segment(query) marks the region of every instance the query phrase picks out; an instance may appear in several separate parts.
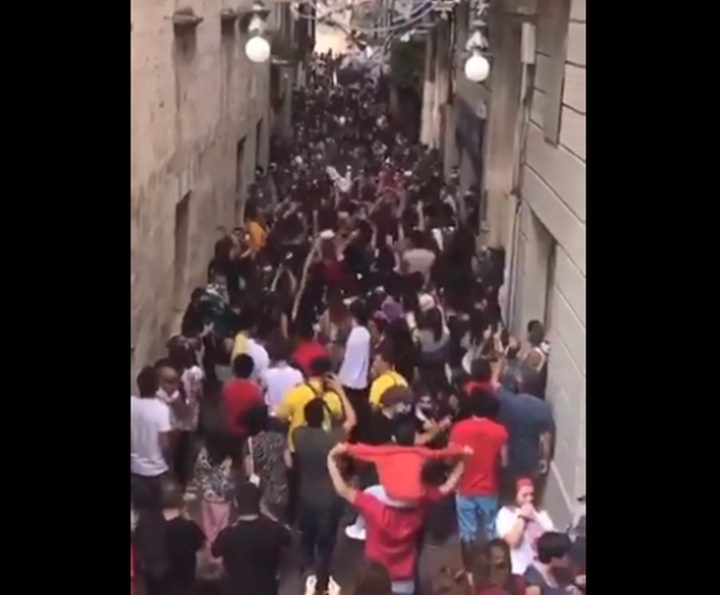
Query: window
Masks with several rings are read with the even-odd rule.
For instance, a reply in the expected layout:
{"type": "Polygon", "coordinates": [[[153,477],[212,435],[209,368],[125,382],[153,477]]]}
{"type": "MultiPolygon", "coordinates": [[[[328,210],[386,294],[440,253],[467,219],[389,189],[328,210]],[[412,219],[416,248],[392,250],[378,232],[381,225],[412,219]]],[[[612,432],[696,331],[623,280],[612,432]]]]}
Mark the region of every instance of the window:
{"type": "Polygon", "coordinates": [[[546,335],[551,331],[553,319],[552,315],[554,302],[555,288],[556,255],[557,249],[557,243],[554,238],[551,238],[549,246],[549,252],[547,256],[547,269],[546,290],[544,323],[546,335]]]}
{"type": "Polygon", "coordinates": [[[565,69],[571,0],[545,0],[543,8],[545,13],[541,26],[547,28],[543,32],[548,44],[549,60],[549,66],[547,74],[545,111],[543,115],[543,124],[545,140],[553,145],[557,145],[559,141],[565,69]]]}
{"type": "Polygon", "coordinates": [[[189,238],[190,200],[191,193],[189,192],[176,204],[175,215],[174,248],[175,252],[174,265],[174,300],[176,310],[182,310],[186,296],[185,287],[185,278],[187,262],[189,238]]]}
{"type": "Polygon", "coordinates": [[[256,126],[256,146],[255,167],[262,166],[263,162],[263,131],[263,119],[260,119],[256,126]]]}
{"type": "MultiPolygon", "coordinates": [[[[461,2],[456,9],[456,27],[455,31],[456,45],[456,55],[459,57],[464,52],[466,43],[469,36],[470,16],[470,6],[469,2],[461,2]]],[[[462,62],[459,62],[459,66],[462,67],[462,62]]]]}
{"type": "Polygon", "coordinates": [[[243,173],[245,157],[245,138],[243,138],[237,143],[236,156],[236,177],[235,200],[235,219],[236,223],[240,224],[242,220],[242,207],[244,195],[244,178],[243,173]]]}
{"type": "Polygon", "coordinates": [[[281,21],[282,25],[281,29],[283,40],[290,42],[292,37],[292,16],[291,12],[290,3],[282,5],[281,10],[281,21]]]}

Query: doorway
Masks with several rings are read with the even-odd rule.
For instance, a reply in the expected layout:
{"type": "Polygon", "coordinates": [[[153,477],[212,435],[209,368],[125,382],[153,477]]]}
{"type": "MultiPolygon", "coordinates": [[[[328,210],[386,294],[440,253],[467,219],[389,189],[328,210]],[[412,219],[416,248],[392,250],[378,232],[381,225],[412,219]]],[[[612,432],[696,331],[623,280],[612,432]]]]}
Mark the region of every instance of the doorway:
{"type": "Polygon", "coordinates": [[[177,204],[175,210],[174,245],[175,254],[174,261],[174,285],[173,292],[175,309],[180,311],[184,307],[185,293],[185,279],[187,264],[189,241],[190,215],[189,217],[190,205],[190,198],[191,194],[189,191],[177,204]]]}
{"type": "Polygon", "coordinates": [[[557,242],[550,236],[549,252],[547,258],[547,270],[546,289],[544,323],[546,334],[548,336],[552,328],[553,320],[553,311],[555,291],[556,256],[557,250],[557,242]]]}

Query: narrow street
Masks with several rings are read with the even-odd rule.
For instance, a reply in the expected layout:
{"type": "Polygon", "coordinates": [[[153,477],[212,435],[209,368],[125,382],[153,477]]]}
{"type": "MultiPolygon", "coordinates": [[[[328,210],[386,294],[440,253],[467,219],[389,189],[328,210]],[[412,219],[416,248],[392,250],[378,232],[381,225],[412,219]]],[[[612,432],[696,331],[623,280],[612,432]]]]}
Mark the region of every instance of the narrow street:
{"type": "Polygon", "coordinates": [[[147,4],[133,0],[131,132],[131,539],[134,595],[445,595],[517,595],[562,588],[567,595],[585,594],[585,563],[574,528],[585,501],[585,0],[455,0],[331,2],[242,0],[236,9],[218,0],[147,4]]]}

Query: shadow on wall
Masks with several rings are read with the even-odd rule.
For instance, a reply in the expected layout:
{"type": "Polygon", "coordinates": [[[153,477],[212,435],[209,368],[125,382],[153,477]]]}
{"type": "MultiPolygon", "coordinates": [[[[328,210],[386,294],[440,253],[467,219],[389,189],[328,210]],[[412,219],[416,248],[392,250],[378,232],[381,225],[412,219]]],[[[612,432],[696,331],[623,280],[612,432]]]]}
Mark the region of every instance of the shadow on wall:
{"type": "Polygon", "coordinates": [[[192,34],[183,34],[174,36],[174,42],[173,55],[176,65],[190,63],[194,58],[196,52],[197,42],[196,35],[192,34]]]}

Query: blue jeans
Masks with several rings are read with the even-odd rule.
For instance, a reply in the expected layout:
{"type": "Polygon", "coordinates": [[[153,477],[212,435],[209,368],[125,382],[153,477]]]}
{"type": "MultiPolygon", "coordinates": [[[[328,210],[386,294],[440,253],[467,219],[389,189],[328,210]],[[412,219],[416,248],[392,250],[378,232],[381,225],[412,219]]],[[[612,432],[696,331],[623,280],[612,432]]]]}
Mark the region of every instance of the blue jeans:
{"type": "Polygon", "coordinates": [[[497,497],[489,496],[469,496],[467,497],[456,494],[456,505],[460,539],[464,542],[474,542],[477,537],[479,521],[481,519],[484,526],[484,536],[486,540],[492,539],[495,535],[495,523],[498,510],[498,502],[497,497]]]}
{"type": "Polygon", "coordinates": [[[300,502],[299,511],[299,525],[301,532],[301,551],[304,569],[312,568],[317,578],[317,592],[325,592],[330,576],[330,572],[342,507],[340,501],[329,507],[318,507],[308,503],[300,502]]]}

